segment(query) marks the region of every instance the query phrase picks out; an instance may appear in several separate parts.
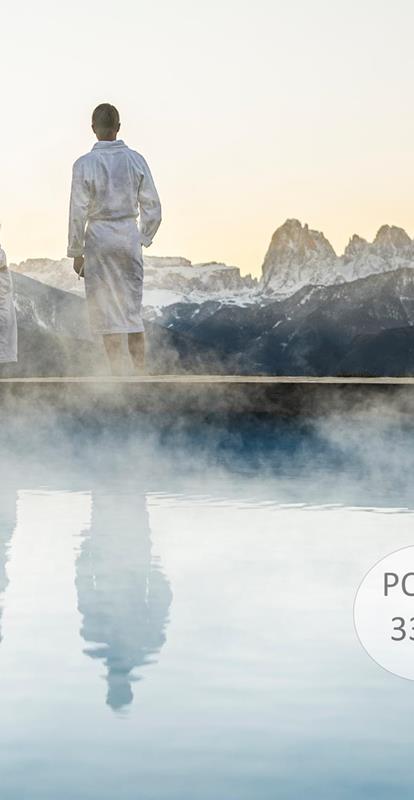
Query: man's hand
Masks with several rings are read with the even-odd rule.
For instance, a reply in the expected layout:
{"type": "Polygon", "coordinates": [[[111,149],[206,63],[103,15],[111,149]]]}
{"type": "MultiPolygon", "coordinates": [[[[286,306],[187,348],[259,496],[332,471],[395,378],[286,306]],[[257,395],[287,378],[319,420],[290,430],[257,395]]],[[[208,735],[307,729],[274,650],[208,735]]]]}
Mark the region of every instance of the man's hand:
{"type": "Polygon", "coordinates": [[[79,275],[77,276],[83,277],[84,257],[85,256],[77,256],[79,257],[75,257],[73,263],[73,267],[74,271],[79,275]]]}

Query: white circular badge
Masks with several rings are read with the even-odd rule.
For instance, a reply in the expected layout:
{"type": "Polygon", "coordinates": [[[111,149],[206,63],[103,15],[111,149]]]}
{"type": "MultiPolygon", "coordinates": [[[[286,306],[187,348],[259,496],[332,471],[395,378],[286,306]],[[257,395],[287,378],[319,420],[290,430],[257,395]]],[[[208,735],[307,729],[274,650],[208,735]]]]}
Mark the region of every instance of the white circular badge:
{"type": "Polygon", "coordinates": [[[414,545],[388,555],[374,566],[365,577],[358,590],[354,606],[354,621],[357,634],[362,645],[375,662],[388,671],[403,678],[414,680],[414,545]]]}

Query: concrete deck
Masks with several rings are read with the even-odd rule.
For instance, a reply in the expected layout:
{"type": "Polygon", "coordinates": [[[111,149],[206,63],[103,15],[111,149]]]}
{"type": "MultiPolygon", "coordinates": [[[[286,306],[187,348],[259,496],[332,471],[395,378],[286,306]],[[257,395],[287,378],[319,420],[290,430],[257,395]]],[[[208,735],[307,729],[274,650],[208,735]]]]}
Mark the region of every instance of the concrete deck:
{"type": "Polygon", "coordinates": [[[50,408],[87,417],[103,411],[116,411],[128,414],[136,412],[171,415],[195,413],[205,416],[228,414],[268,414],[288,417],[298,415],[311,416],[328,414],[334,410],[347,411],[351,409],[373,407],[414,415],[414,378],[385,378],[287,377],[192,375],[157,375],[151,376],[116,378],[111,377],[61,378],[40,378],[0,379],[0,411],[22,412],[24,406],[45,411],[50,408]]]}
{"type": "Polygon", "coordinates": [[[414,377],[376,377],[372,378],[358,377],[344,377],[326,376],[322,377],[304,376],[250,376],[228,375],[189,375],[147,375],[136,377],[113,377],[109,376],[97,377],[46,377],[8,378],[0,379],[0,385],[7,384],[105,384],[117,385],[149,383],[154,384],[162,383],[183,384],[258,384],[263,385],[296,384],[363,385],[388,385],[403,386],[414,385],[414,377]]]}

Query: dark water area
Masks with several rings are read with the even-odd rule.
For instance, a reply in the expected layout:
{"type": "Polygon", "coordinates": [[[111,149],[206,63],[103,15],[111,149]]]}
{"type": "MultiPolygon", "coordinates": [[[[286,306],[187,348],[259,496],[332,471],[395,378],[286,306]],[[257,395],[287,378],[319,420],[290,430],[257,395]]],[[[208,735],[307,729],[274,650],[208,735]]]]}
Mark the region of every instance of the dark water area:
{"type": "Polygon", "coordinates": [[[76,472],[84,470],[101,478],[126,482],[133,471],[161,485],[166,475],[185,481],[203,480],[206,469],[210,475],[233,474],[260,480],[267,485],[273,478],[286,493],[286,500],[297,498],[304,502],[331,502],[361,505],[388,503],[391,497],[395,504],[411,506],[414,459],[414,419],[409,414],[364,412],[344,414],[334,413],[312,419],[308,417],[283,418],[268,414],[187,415],[110,412],[95,415],[93,408],[80,415],[46,410],[15,415],[10,410],[3,417],[0,432],[0,446],[9,469],[30,480],[32,475],[39,476],[44,469],[50,479],[50,465],[76,472]]]}

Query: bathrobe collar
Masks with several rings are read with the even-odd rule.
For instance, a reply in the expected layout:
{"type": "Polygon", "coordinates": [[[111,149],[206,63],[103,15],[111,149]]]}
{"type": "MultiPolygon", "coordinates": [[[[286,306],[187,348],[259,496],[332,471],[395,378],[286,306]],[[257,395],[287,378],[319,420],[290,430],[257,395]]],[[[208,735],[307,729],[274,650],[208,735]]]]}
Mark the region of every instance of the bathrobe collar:
{"type": "Polygon", "coordinates": [[[113,141],[99,141],[94,144],[92,150],[99,149],[104,149],[108,148],[111,149],[115,149],[126,146],[122,139],[117,139],[113,141]]]}

